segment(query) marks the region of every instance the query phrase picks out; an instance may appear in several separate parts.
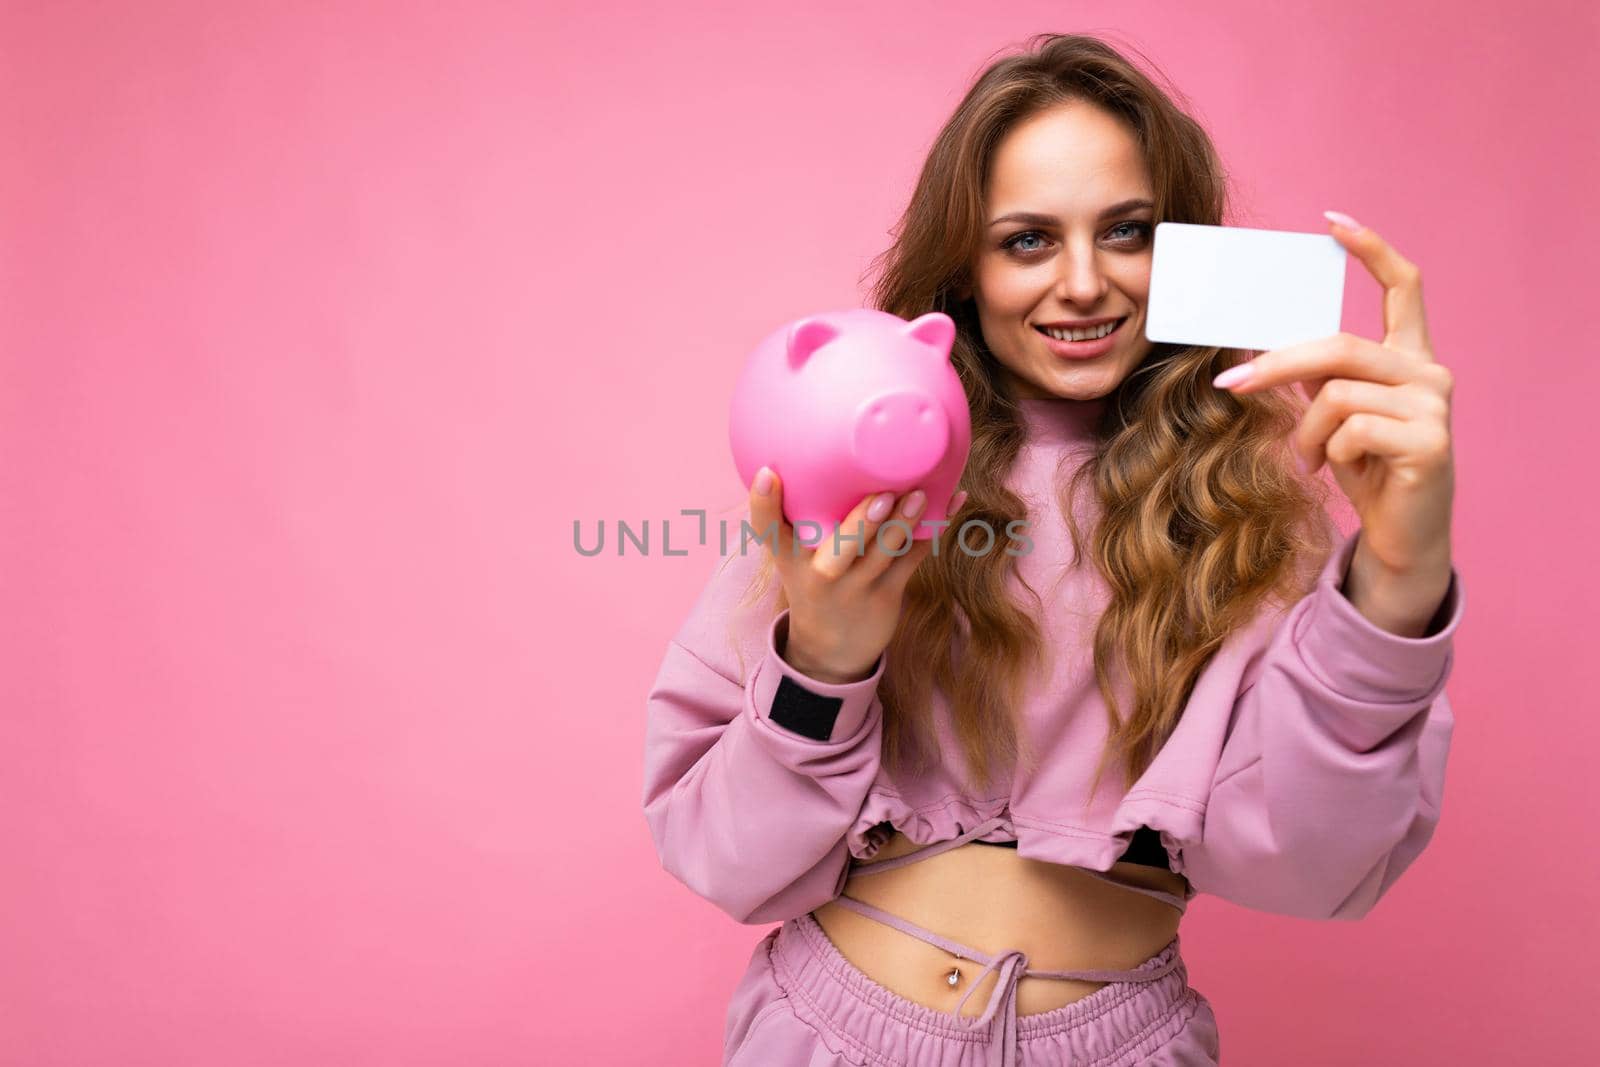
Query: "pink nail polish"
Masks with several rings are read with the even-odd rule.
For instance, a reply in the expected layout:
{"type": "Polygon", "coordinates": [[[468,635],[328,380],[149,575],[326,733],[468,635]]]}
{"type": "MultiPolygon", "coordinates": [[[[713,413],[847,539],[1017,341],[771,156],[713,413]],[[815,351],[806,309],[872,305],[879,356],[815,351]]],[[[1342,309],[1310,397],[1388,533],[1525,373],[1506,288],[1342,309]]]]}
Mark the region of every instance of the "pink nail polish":
{"type": "Polygon", "coordinates": [[[878,496],[869,507],[867,514],[868,521],[879,522],[887,516],[894,502],[894,494],[884,493],[878,496]]]}
{"type": "Polygon", "coordinates": [[[1329,221],[1352,231],[1361,231],[1363,225],[1347,214],[1335,211],[1325,211],[1324,215],[1329,221]]]}
{"type": "Polygon", "coordinates": [[[1248,380],[1253,373],[1254,368],[1251,363],[1247,362],[1231,368],[1221,373],[1214,378],[1213,385],[1219,388],[1224,388],[1236,385],[1248,380]]]}

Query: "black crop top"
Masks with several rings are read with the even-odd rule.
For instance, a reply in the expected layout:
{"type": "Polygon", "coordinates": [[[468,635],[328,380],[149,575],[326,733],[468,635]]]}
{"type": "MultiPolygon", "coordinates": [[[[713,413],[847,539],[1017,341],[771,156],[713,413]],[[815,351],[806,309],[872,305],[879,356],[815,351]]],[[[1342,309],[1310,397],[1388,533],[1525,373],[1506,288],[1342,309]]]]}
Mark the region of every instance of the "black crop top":
{"type": "MultiPolygon", "coordinates": [[[[1170,870],[1169,858],[1157,832],[1147,826],[1140,826],[1134,834],[1128,848],[1117,861],[1162,868],[1170,870]]],[[[1017,841],[974,841],[973,843],[1002,847],[1017,848],[1017,841]]]]}

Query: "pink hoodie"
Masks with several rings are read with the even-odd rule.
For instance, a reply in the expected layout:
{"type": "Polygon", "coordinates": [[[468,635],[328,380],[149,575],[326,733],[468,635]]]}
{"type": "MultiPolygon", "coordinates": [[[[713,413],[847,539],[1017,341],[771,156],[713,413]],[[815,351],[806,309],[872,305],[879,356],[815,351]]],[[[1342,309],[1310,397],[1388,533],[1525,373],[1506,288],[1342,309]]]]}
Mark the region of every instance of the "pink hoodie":
{"type": "MultiPolygon", "coordinates": [[[[1027,691],[1020,720],[1040,757],[1037,769],[1000,770],[997,783],[979,795],[968,784],[942,692],[933,696],[943,758],[935,769],[913,779],[894,777],[880,760],[884,712],[876,694],[888,656],[869,679],[842,685],[824,684],[791,668],[777,652],[789,613],[773,615],[778,581],[755,609],[735,610],[768,548],[755,542],[741,554],[737,539],[670,643],[647,702],[643,808],[663,868],[742,923],[771,923],[802,915],[839,895],[852,857],[871,857],[887,838],[886,822],[923,845],[952,838],[995,815],[1005,822],[985,839],[1015,840],[1021,856],[1107,871],[1141,825],[1157,830],[1173,870],[1190,880],[1189,897],[1206,892],[1250,908],[1308,918],[1356,919],[1366,914],[1425,848],[1438,821],[1454,718],[1444,691],[1465,599],[1457,571],[1427,637],[1403,638],[1371,624],[1339,591],[1361,530],[1347,534],[1322,568],[1315,589],[1287,611],[1267,611],[1229,637],[1200,675],[1177,727],[1147,771],[1125,794],[1114,762],[1091,803],[1087,788],[1110,728],[1092,669],[1091,635],[1110,594],[1090,562],[1072,566],[1071,541],[1051,485],[1058,462],[1063,480],[1091,445],[1089,428],[1106,401],[1027,400],[1021,403],[1031,435],[1007,481],[1029,504],[1030,554],[1017,557],[1018,577],[1039,594],[1045,647],[1055,660],[1027,691]]],[[[1085,487],[1078,498],[1080,529],[1093,529],[1093,494],[1085,487]]],[[[1014,578],[1013,595],[1020,606],[1035,603],[1014,578]]],[[[949,533],[940,551],[960,551],[949,533]]],[[[976,528],[966,543],[981,551],[976,528]]]]}

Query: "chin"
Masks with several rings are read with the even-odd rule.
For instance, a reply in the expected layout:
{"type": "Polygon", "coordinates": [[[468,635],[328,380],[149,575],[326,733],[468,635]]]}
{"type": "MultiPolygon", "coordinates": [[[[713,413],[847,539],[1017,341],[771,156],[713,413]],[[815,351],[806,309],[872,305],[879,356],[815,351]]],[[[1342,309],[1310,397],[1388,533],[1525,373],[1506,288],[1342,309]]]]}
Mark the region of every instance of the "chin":
{"type": "Polygon", "coordinates": [[[1106,368],[1102,370],[1080,370],[1065,376],[1046,375],[1040,389],[1062,399],[1087,400],[1099,399],[1109,394],[1120,380],[1115,368],[1106,368]]]}

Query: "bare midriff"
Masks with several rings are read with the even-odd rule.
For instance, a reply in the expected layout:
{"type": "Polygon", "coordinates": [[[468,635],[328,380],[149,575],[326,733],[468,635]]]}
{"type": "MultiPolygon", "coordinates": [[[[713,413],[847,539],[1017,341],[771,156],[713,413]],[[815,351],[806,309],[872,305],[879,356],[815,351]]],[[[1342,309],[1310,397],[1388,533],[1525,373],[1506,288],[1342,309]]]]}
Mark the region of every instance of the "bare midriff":
{"type": "MultiPolygon", "coordinates": [[[[1181,913],[1159,900],[1109,884],[1069,866],[1025,858],[1012,849],[970,842],[894,869],[848,878],[842,893],[992,956],[1014,948],[1026,954],[1030,970],[1132,970],[1163,949],[1178,932],[1181,913]]],[[[815,920],[846,960],[883,987],[918,1004],[951,1013],[983,964],[958,958],[940,948],[830,901],[813,912],[815,920]],[[953,967],[961,972],[957,985],[948,982],[953,967]]],[[[1037,1014],[1072,1003],[1103,987],[1106,983],[1024,976],[1017,982],[1017,1015],[1037,1014]]],[[[1183,896],[1187,880],[1164,869],[1118,861],[1108,873],[1118,880],[1183,896]]],[[[856,861],[863,867],[914,851],[919,847],[898,831],[868,860],[856,861]]],[[[991,971],[963,1006],[962,1015],[982,1015],[997,978],[991,971]]]]}

